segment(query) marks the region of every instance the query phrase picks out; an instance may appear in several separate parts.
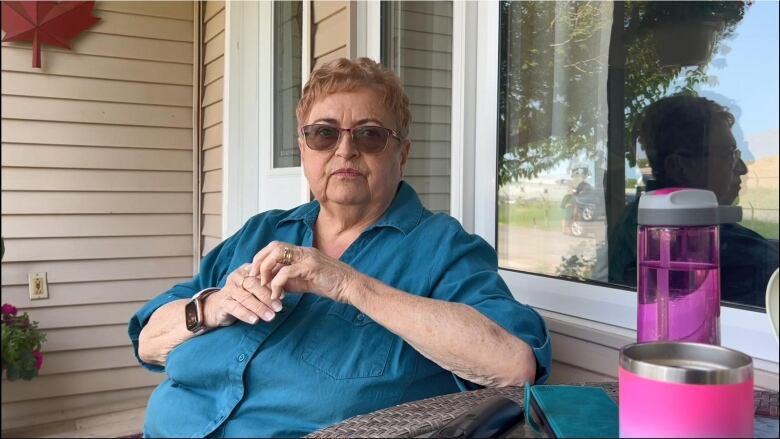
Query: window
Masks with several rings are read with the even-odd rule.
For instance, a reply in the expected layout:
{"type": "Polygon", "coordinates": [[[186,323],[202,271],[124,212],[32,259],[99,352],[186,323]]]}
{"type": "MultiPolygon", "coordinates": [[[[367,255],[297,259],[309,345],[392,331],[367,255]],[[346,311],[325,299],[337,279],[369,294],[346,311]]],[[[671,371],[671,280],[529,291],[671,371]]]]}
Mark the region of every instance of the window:
{"type": "Polygon", "coordinates": [[[778,263],[778,47],[777,2],[714,2],[502,2],[499,7],[498,115],[496,209],[496,243],[500,268],[632,290],[635,284],[636,205],[643,192],[657,188],[675,186],[706,188],[716,193],[721,204],[736,204],[743,208],[743,222],[721,227],[721,296],[727,304],[763,310],[765,285],[778,263]]]}
{"type": "Polygon", "coordinates": [[[399,75],[410,101],[412,120],[409,136],[412,142],[409,159],[405,171],[404,180],[414,187],[426,208],[438,212],[450,212],[450,157],[452,54],[452,1],[420,1],[416,2],[382,2],[382,63],[391,68],[399,75]]]}
{"type": "Polygon", "coordinates": [[[273,168],[300,167],[300,156],[297,141],[295,109],[301,93],[301,65],[302,1],[273,2],[274,20],[273,81],[274,87],[273,91],[274,121],[273,168]]]}

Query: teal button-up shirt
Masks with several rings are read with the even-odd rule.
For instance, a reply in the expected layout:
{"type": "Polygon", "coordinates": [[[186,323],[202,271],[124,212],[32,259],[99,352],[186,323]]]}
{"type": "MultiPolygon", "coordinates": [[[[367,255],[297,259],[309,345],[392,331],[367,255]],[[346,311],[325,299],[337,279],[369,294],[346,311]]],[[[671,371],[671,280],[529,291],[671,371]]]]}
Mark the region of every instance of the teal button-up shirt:
{"type": "MultiPolygon", "coordinates": [[[[142,363],[147,369],[166,372],[167,378],[156,388],[149,400],[144,427],[144,436],[161,437],[301,436],[352,416],[414,400],[474,388],[474,384],[464,381],[421,355],[399,337],[385,329],[354,307],[312,294],[285,294],[283,309],[272,322],[249,325],[239,321],[230,326],[213,330],[184,342],[170,353],[165,368],[142,363]]],[[[413,188],[402,182],[391,206],[379,221],[365,230],[340,258],[358,271],[408,293],[440,300],[467,304],[532,346],[537,362],[537,382],[543,382],[549,373],[551,360],[550,339],[543,320],[534,310],[515,301],[497,272],[497,255],[482,238],[466,233],[454,218],[425,210],[413,188]]],[[[235,234],[206,255],[197,274],[191,281],[179,284],[144,305],[129,321],[129,334],[137,356],[139,333],[153,312],[166,303],[191,296],[206,287],[223,286],[228,275],[273,240],[311,247],[320,204],[315,201],[289,211],[271,211],[254,216],[235,234]]]]}

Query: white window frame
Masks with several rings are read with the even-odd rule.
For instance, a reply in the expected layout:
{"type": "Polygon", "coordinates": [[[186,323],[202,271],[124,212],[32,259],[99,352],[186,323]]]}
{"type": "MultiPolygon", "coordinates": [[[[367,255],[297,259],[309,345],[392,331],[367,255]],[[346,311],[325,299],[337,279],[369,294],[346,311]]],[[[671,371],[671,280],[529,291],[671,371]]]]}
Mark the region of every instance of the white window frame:
{"type": "MultiPolygon", "coordinates": [[[[260,176],[289,176],[300,175],[301,186],[300,203],[309,202],[309,188],[301,167],[273,168],[273,150],[268,154],[261,154],[259,145],[273,143],[273,44],[273,2],[230,2],[226,2],[224,95],[223,132],[223,203],[222,236],[227,237],[233,234],[252,216],[258,213],[261,195],[260,176]]],[[[308,80],[310,67],[311,1],[303,0],[302,45],[302,84],[308,80]]]]}
{"type": "MultiPolygon", "coordinates": [[[[499,2],[460,3],[456,1],[453,14],[453,113],[453,138],[453,198],[460,198],[454,205],[453,213],[462,220],[466,219],[465,210],[473,208],[474,231],[495,247],[496,219],[496,179],[499,37],[499,2]],[[454,71],[463,69],[466,60],[476,60],[476,74],[472,76],[466,68],[456,76],[454,71]],[[468,189],[469,179],[463,177],[473,171],[473,194],[468,189]],[[470,93],[476,91],[474,106],[468,106],[470,93]],[[471,119],[474,123],[473,133],[468,130],[471,119]],[[455,112],[456,104],[467,108],[455,112]],[[478,16],[474,20],[474,8],[478,16]],[[475,150],[478,144],[479,154],[475,150]]],[[[609,287],[564,280],[557,278],[500,269],[500,273],[517,299],[536,308],[574,317],[584,326],[603,328],[603,323],[614,327],[616,332],[625,333],[628,329],[635,337],[636,325],[636,293],[609,287]]],[[[721,311],[722,345],[739,350],[761,360],[762,368],[778,373],[778,349],[767,318],[763,313],[722,306],[721,311]]]]}

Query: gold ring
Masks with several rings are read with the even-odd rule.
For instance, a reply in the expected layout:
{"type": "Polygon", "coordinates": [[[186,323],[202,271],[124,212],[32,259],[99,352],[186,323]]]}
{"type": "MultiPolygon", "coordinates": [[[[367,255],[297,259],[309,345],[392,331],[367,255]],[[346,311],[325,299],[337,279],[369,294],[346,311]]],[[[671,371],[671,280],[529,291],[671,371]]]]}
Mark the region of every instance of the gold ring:
{"type": "Polygon", "coordinates": [[[293,261],[293,249],[289,247],[284,247],[283,250],[282,256],[279,258],[277,262],[283,265],[291,265],[293,261]]]}

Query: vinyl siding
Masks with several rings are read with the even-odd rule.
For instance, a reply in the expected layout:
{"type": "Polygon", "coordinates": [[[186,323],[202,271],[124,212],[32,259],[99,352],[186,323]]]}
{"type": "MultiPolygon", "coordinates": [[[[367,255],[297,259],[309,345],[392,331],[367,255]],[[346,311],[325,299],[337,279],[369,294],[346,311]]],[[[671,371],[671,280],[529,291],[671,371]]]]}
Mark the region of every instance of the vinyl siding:
{"type": "Polygon", "coordinates": [[[201,201],[201,228],[200,232],[201,248],[201,257],[206,254],[222,241],[222,210],[223,127],[223,100],[224,88],[223,84],[225,43],[225,3],[221,1],[207,1],[204,7],[202,21],[203,69],[201,89],[202,94],[201,111],[201,126],[202,130],[200,147],[201,179],[200,193],[201,201]]]}
{"type": "Polygon", "coordinates": [[[193,87],[193,4],[186,2],[97,2],[94,14],[102,20],[72,41],[72,50],[43,46],[41,70],[31,68],[31,43],[2,43],[2,232],[7,250],[2,262],[2,299],[26,311],[47,333],[42,370],[32,382],[2,382],[2,424],[4,430],[145,406],[148,396],[164,375],[150,373],[137,366],[127,336],[127,322],[131,314],[147,300],[192,275],[193,247],[193,87]],[[27,273],[47,271],[49,300],[29,301],[27,273]]]}
{"type": "Polygon", "coordinates": [[[315,70],[323,64],[334,59],[350,56],[348,46],[350,31],[349,7],[348,1],[313,1],[312,6],[312,70],[315,70]]]}
{"type": "Polygon", "coordinates": [[[452,3],[445,1],[397,2],[391,7],[397,39],[392,42],[398,45],[390,52],[399,58],[390,62],[398,73],[409,97],[412,122],[409,135],[412,141],[409,159],[403,178],[415,188],[425,206],[432,211],[448,213],[450,207],[451,102],[452,52],[452,3]]]}

